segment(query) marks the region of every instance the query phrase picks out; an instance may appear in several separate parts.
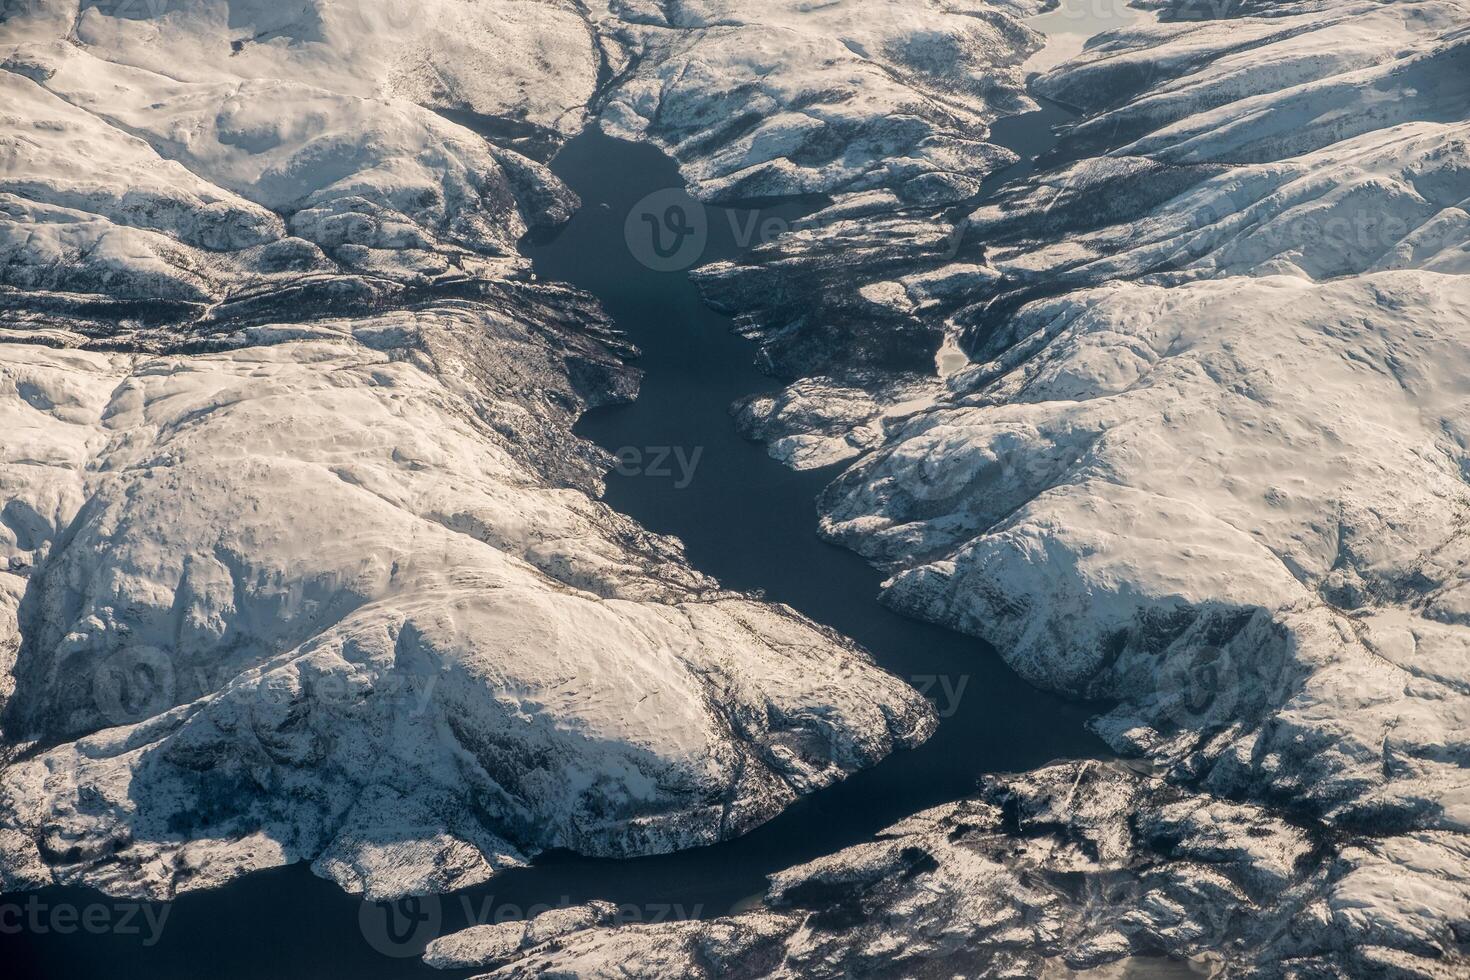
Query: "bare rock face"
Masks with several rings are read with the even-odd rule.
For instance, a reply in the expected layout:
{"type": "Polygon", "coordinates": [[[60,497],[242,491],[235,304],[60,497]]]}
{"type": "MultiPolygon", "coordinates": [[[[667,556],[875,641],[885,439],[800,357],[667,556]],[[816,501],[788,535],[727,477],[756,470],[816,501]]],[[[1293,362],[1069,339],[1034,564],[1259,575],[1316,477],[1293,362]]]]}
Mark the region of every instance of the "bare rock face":
{"type": "Polygon", "coordinates": [[[495,968],[486,977],[760,977],[1021,976],[1068,975],[1138,958],[1193,960],[1201,972],[1279,976],[1462,975],[1466,962],[1461,951],[1470,898],[1463,843],[1450,834],[1422,833],[1385,842],[1331,834],[1323,826],[1289,821],[1264,808],[1201,796],[1111,764],[1073,762],[1019,776],[991,778],[975,798],[920,813],[861,845],[776,875],[760,908],[711,921],[610,927],[578,909],[548,913],[515,930],[533,941],[509,945],[490,926],[444,938],[434,965],[495,968]],[[1387,908],[1372,905],[1389,880],[1396,894],[1415,897],[1387,908]]]}
{"type": "Polygon", "coordinates": [[[0,787],[0,891],[60,882],[157,897],[220,884],[248,870],[301,860],[351,890],[378,897],[463,888],[554,846],[607,855],[651,853],[715,842],[757,826],[796,799],[929,734],[929,704],[847,642],[785,609],[726,592],[685,564],[678,541],[656,537],[596,501],[605,455],[569,431],[583,409],[635,395],[629,348],[586,295],[533,281],[515,245],[529,228],[562,220],[577,201],[528,152],[581,126],[601,58],[591,27],[572,5],[442,3],[396,28],[391,5],[200,3],[123,14],[94,4],[33,5],[0,20],[5,155],[0,169],[0,283],[8,312],[0,350],[0,549],[0,714],[7,764],[0,787]],[[504,117],[507,136],[492,143],[414,102],[504,117]]]}

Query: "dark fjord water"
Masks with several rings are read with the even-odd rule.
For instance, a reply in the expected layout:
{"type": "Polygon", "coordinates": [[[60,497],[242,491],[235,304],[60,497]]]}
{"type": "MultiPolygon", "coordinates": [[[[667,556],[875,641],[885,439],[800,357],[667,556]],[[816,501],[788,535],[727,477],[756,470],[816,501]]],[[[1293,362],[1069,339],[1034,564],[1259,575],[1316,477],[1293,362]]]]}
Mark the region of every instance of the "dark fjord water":
{"type": "MultiPolygon", "coordinates": [[[[644,387],[636,403],[593,411],[581,422],[578,432],[614,452],[631,446],[642,455],[608,476],[607,502],[651,528],[683,539],[692,564],[735,589],[761,592],[861,642],[884,667],[926,689],[946,717],[930,742],[794,805],[780,817],[737,841],[673,855],[617,861],[553,854],[470,892],[387,909],[358,902],[299,866],[257,873],[211,893],[186,896],[171,904],[156,942],[147,917],[127,909],[91,891],[56,888],[0,899],[0,973],[9,978],[288,979],[453,977],[427,968],[413,957],[431,937],[469,925],[597,898],[622,903],[630,918],[720,914],[763,890],[766,874],[858,842],[907,814],[967,794],[984,773],[1032,768],[1061,757],[1099,757],[1105,750],[1082,726],[1095,708],[1061,701],[1023,684],[984,643],[890,613],[875,601],[881,576],[860,558],[817,539],[814,499],[834,471],[792,472],[737,435],[727,412],[733,399],[777,386],[753,367],[754,347],[731,332],[730,321],[706,308],[683,269],[657,272],[640,261],[648,242],[630,250],[624,225],[640,200],[660,190],[659,214],[676,205],[695,215],[672,161],[651,147],[620,142],[592,130],[569,143],[552,167],[583,198],[584,208],[554,238],[527,246],[539,276],[574,284],[596,295],[643,352],[644,387]],[[87,908],[105,928],[66,927],[55,911],[87,908]]],[[[752,212],[710,208],[704,262],[736,256],[752,219],[793,218],[811,209],[810,203],[788,202],[752,212]]],[[[1022,177],[1053,140],[1049,128],[1066,114],[1054,107],[998,123],[993,137],[1024,157],[1004,178],[1022,177]]]]}

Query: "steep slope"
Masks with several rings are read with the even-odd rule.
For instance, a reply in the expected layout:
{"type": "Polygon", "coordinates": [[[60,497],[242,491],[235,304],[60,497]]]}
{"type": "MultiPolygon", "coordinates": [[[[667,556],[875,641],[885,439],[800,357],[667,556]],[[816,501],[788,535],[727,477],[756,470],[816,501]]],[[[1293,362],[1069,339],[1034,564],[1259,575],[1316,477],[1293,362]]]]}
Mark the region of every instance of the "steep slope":
{"type": "Polygon", "coordinates": [[[987,200],[979,183],[1014,156],[983,141],[995,116],[1029,107],[1019,67],[1040,40],[1015,20],[1041,4],[926,4],[436,3],[405,23],[393,4],[199,2],[124,15],[100,5],[31,7],[0,20],[5,338],[5,529],[3,722],[12,757],[0,806],[0,889],[64,880],[163,896],[292,859],[373,896],[461,887],[552,845],[620,855],[702,843],[749,828],[790,801],[930,730],[923,701],[843,643],[785,610],[721,592],[660,541],[593,501],[601,455],[568,433],[579,410],[633,392],[622,346],[584,297],[531,281],[515,242],[576,204],[536,160],[597,111],[610,131],[659,142],[706,198],[818,192],[834,199],[812,227],[702,277],[794,387],[743,407],[743,423],[796,465],[855,461],[822,500],[826,533],[893,571],[885,599],[908,612],[987,637],[1034,683],[1121,702],[1097,729],[1155,775],[1070,766],[1012,779],[862,847],[779,877],[764,911],[708,924],[602,930],[597,909],[518,935],[459,937],[442,960],[491,966],[535,947],[513,970],[711,970],[747,952],[761,974],[929,969],[1030,970],[1051,959],[1086,967],[1144,953],[1222,957],[1233,972],[1452,975],[1464,971],[1467,671],[1463,533],[1466,472],[1466,7],[1462,0],[1375,3],[1157,1],[1157,19],[1098,39],[1035,87],[1086,111],[1042,174],[987,200]],[[952,917],[951,880],[1001,897],[952,917]],[[471,114],[491,143],[415,103],[471,114]],[[537,938],[594,927],[556,949],[537,938]]]}
{"type": "Polygon", "coordinates": [[[964,201],[984,175],[1016,158],[984,140],[991,119],[1029,107],[1019,65],[1042,42],[1015,17],[1041,8],[1039,0],[994,5],[882,0],[812,9],[778,0],[731,9],[709,4],[613,4],[589,10],[571,2],[446,0],[407,11],[394,0],[269,4],[204,0],[135,9],[75,1],[26,7],[0,21],[8,153],[0,225],[0,294],[11,313],[41,326],[97,318],[100,332],[116,337],[119,321],[232,323],[310,304],[330,310],[401,302],[400,284],[429,285],[445,277],[499,278],[520,268],[514,245],[528,228],[555,224],[575,206],[537,163],[586,122],[589,103],[612,134],[654,140],[678,158],[689,181],[706,198],[839,192],[879,203],[964,201]],[[490,143],[423,107],[429,106],[492,135],[490,143]]]}
{"type": "Polygon", "coordinates": [[[346,887],[381,895],[464,886],[553,845],[606,855],[658,851],[721,839],[767,819],[795,797],[925,736],[931,723],[923,701],[841,642],[786,611],[722,593],[685,567],[674,544],[653,539],[575,490],[554,490],[514,452],[537,426],[515,427],[514,359],[546,397],[566,368],[527,321],[469,305],[250,332],[240,347],[212,355],[107,355],[7,347],[7,387],[39,422],[18,418],[18,433],[66,426],[81,458],[24,461],[6,518],[29,518],[31,539],[12,544],[11,567],[28,578],[19,611],[21,641],[4,722],[11,740],[35,744],[4,775],[6,886],[60,880],[155,896],[218,883],[252,868],[307,858],[346,887]]]}

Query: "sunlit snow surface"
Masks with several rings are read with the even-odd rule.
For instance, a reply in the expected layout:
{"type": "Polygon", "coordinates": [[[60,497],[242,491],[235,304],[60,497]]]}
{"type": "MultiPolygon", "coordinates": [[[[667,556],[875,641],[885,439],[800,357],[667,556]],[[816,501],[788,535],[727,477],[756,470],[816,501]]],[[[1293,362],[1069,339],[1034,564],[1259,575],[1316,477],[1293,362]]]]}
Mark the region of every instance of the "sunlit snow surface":
{"type": "Polygon", "coordinates": [[[780,874],[762,908],[713,923],[606,929],[595,907],[517,934],[448,939],[440,953],[517,973],[569,966],[588,976],[718,972],[735,962],[774,976],[929,968],[1020,973],[1111,964],[1141,953],[1221,957],[1269,973],[1459,975],[1466,970],[1470,619],[1467,565],[1470,9],[1464,2],[1160,1],[1080,48],[1025,26],[1041,3],[436,3],[196,2],[131,11],[78,3],[29,4],[0,23],[0,276],[6,310],[0,368],[3,722],[13,759],[0,788],[0,888],[70,881],[152,896],[217,885],[251,869],[304,859],[345,887],[380,896],[463,887],[554,845],[620,855],[703,844],[750,828],[796,798],[929,733],[934,719],[916,694],[789,610],[721,592],[678,552],[594,500],[603,455],[569,434],[580,410],[631,395],[636,381],[590,301],[530,278],[515,243],[576,207],[537,159],[596,114],[611,133],[656,141],[706,199],[816,192],[832,199],[817,224],[699,276],[793,386],[739,408],[738,423],[794,465],[850,464],[821,501],[825,533],[891,572],[884,599],[905,612],[987,638],[1033,683],[1119,703],[1096,727],[1136,768],[1071,763],[989,782],[976,797],[914,817],[877,841],[780,874]],[[1033,108],[1023,78],[1069,53],[1033,90],[1085,113],[1040,172],[984,204],[974,196],[1015,155],[985,140],[997,117],[1033,108]],[[494,116],[493,145],[431,109],[494,116]],[[941,346],[955,371],[932,377],[941,346]]]}

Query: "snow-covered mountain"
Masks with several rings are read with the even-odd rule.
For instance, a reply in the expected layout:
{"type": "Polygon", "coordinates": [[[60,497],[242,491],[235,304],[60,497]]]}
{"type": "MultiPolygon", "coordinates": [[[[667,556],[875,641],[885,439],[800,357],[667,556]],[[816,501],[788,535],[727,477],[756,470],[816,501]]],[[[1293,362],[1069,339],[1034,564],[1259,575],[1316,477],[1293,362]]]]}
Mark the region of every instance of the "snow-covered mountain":
{"type": "MultiPolygon", "coordinates": [[[[1332,828],[1462,833],[1470,816],[1466,753],[1466,514],[1470,237],[1470,9],[1461,3],[1258,4],[1209,21],[1184,2],[1162,5],[1160,21],[1106,35],[1035,88],[1082,103],[1090,114],[1066,134],[1061,152],[1086,154],[957,219],[960,234],[985,245],[983,262],[934,264],[847,287],[868,303],[942,327],[969,357],[926,405],[904,386],[906,410],[885,422],[882,446],[856,460],[823,498],[825,533],[891,569],[886,602],[988,639],[1033,683],[1123,702],[1097,728],[1120,750],[1144,754],[1190,782],[1236,798],[1281,801],[1332,828]],[[1182,704],[1175,680],[1205,666],[1218,677],[1211,705],[1182,704]]],[[[743,270],[713,270],[724,303],[743,270]]],[[[764,287],[784,270],[778,261],[749,274],[764,287]]],[[[838,409],[855,415],[850,392],[838,409]]]]}
{"type": "Polygon", "coordinates": [[[903,611],[987,638],[1031,682],[1119,704],[1094,727],[1151,775],[1076,765],[994,782],[976,798],[894,829],[882,839],[776,877],[762,910],[699,924],[586,929],[543,950],[531,942],[481,957],[507,977],[565,968],[581,975],[716,975],[737,955],[759,976],[1014,974],[1098,966],[1141,954],[1207,959],[1234,974],[1462,976],[1470,924],[1467,553],[1470,301],[1470,8],[1461,2],[1212,4],[1165,0],[1136,25],[1101,36],[1034,86],[1084,113],[1034,177],[975,206],[945,211],[899,210],[842,195],[805,230],[700,274],[712,301],[737,314],[790,388],[742,405],[740,423],[792,466],[852,462],[822,498],[824,533],[890,570],[884,600],[903,611]],[[938,355],[945,377],[935,381],[922,362],[938,355]]]}
{"type": "Polygon", "coordinates": [[[586,123],[591,102],[621,127],[664,140],[713,187],[743,162],[772,171],[762,187],[885,186],[912,195],[957,152],[1008,159],[952,135],[1023,100],[1015,62],[1039,42],[1007,16],[884,4],[819,20],[780,2],[742,20],[695,5],[591,11],[569,2],[253,3],[203,1],[154,5],[47,2],[6,6],[0,25],[4,330],[4,624],[6,768],[0,798],[0,883],[7,889],[61,881],[153,896],[218,884],[251,869],[303,859],[348,888],[382,896],[466,886],[551,846],[626,855],[708,843],[752,828],[797,797],[927,736],[934,722],[928,703],[844,641],[783,608],[728,594],[685,564],[676,543],[653,536],[595,501],[604,454],[569,433],[584,407],[632,397],[638,381],[591,298],[533,280],[515,245],[527,230],[563,220],[577,202],[537,160],[586,123]],[[770,125],[725,118],[764,84],[764,107],[793,107],[770,125]],[[722,51],[731,90],[674,84],[722,51]],[[490,142],[430,108],[474,113],[490,142]],[[915,146],[914,165],[895,170],[887,158],[915,146]],[[803,140],[803,168],[784,169],[803,140]]]}
{"type": "Polygon", "coordinates": [[[712,922],[612,927],[597,906],[441,940],[430,961],[515,974],[680,975],[1025,974],[1157,954],[1210,958],[1241,974],[1461,976],[1470,929],[1470,627],[1464,525],[1470,509],[1470,6],[1463,0],[1148,0],[1148,17],[1097,39],[1033,86],[1083,113],[1035,175],[993,197],[980,184],[1016,156],[986,140],[994,119],[1031,108],[1021,66],[1043,43],[1023,22],[1041,0],[847,0],[843,3],[513,0],[98,3],[38,0],[0,5],[0,597],[6,768],[0,776],[0,891],[59,881],[160,896],[294,860],[371,896],[451,890],[558,845],[604,855],[661,851],[727,838],[933,729],[927,703],[845,641],[784,608],[728,593],[687,565],[679,549],[596,501],[604,455],[569,431],[580,411],[636,393],[628,349],[588,296],[533,279],[516,243],[578,206],[542,164],[559,143],[590,123],[665,148],[705,199],[820,192],[832,203],[809,227],[699,274],[711,302],[735,314],[787,391],[741,405],[738,423],[793,465],[851,464],[821,500],[824,533],[891,571],[884,599],[904,612],[987,638],[1033,684],[1118,703],[1095,727],[1134,767],[1073,763],[990,781],[974,798],[914,817],[872,842],[777,876],[763,908],[712,922]]]}

